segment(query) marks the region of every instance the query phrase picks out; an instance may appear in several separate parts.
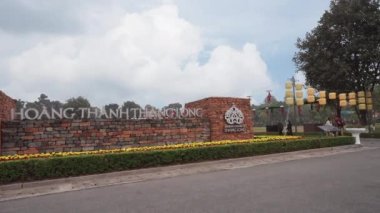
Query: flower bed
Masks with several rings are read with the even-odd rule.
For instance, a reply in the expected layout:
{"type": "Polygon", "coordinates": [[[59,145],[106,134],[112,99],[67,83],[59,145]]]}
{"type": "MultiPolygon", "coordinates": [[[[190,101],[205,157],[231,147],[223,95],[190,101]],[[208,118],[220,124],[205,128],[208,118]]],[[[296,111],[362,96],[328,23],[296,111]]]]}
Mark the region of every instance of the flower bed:
{"type": "Polygon", "coordinates": [[[300,137],[291,137],[272,136],[268,137],[258,137],[252,140],[236,141],[226,141],[199,143],[182,144],[152,147],[140,147],[117,150],[102,150],[90,152],[68,153],[59,155],[51,153],[46,156],[40,156],[28,155],[29,159],[18,158],[10,159],[0,162],[0,184],[66,177],[110,172],[142,168],[166,165],[180,164],[194,162],[259,155],[309,149],[345,145],[354,144],[354,138],[350,137],[335,137],[313,138],[300,139],[300,137]]]}
{"type": "Polygon", "coordinates": [[[89,155],[100,154],[119,153],[138,152],[151,151],[164,150],[183,149],[204,147],[213,146],[233,144],[256,143],[258,142],[275,141],[294,140],[303,138],[300,136],[257,136],[253,139],[241,140],[230,140],[207,142],[200,142],[186,143],[174,144],[158,146],[146,146],[125,148],[121,149],[99,150],[92,151],[72,152],[56,152],[48,153],[30,154],[16,155],[0,156],[0,161],[24,160],[29,159],[40,158],[63,157],[68,156],[89,155]]]}

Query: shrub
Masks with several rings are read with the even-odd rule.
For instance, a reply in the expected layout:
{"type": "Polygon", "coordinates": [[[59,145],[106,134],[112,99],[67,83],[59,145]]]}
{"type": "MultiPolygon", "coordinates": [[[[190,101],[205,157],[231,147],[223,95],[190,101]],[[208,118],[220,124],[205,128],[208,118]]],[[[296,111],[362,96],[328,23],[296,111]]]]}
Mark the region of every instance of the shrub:
{"type": "Polygon", "coordinates": [[[140,152],[99,154],[95,155],[83,155],[51,158],[8,161],[0,162],[0,183],[2,184],[14,182],[18,182],[47,179],[66,177],[126,170],[184,163],[231,158],[286,152],[307,149],[354,144],[354,138],[350,137],[329,137],[327,138],[313,138],[290,141],[276,141],[252,143],[234,144],[171,150],[164,150],[140,152]]]}
{"type": "Polygon", "coordinates": [[[380,133],[376,132],[374,133],[364,133],[360,134],[360,137],[363,138],[380,138],[380,133]]]}

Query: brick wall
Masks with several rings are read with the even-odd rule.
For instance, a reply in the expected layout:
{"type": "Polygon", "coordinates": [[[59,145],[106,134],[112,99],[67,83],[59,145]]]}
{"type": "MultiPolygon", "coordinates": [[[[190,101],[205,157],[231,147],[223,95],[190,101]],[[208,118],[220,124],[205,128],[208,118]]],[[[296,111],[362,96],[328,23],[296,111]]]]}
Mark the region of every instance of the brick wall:
{"type": "Polygon", "coordinates": [[[249,139],[253,137],[250,101],[250,99],[213,97],[204,99],[186,104],[187,108],[202,108],[203,118],[179,119],[149,120],[78,120],[65,120],[9,121],[10,117],[10,109],[15,107],[15,101],[0,91],[0,115],[3,121],[0,121],[0,154],[4,155],[13,154],[21,154],[47,152],[76,151],[123,148],[132,146],[151,145],[156,145],[187,142],[244,139],[249,139]],[[226,122],[224,118],[225,112],[234,105],[244,113],[244,132],[225,132],[226,122]]]}
{"type": "Polygon", "coordinates": [[[10,120],[11,118],[11,109],[16,107],[16,101],[8,96],[0,90],[0,120],[10,120]]]}
{"type": "Polygon", "coordinates": [[[125,120],[69,120],[11,121],[3,122],[2,133],[2,155],[13,154],[21,154],[45,152],[76,151],[121,148],[143,145],[159,145],[169,143],[205,141],[210,141],[210,124],[208,119],[192,118],[190,119],[141,120],[137,121],[125,120]]]}
{"type": "Polygon", "coordinates": [[[252,129],[253,125],[252,120],[252,112],[250,104],[250,99],[239,98],[217,97],[212,97],[193,102],[185,104],[185,107],[190,108],[202,108],[203,117],[210,119],[211,141],[222,140],[249,139],[253,137],[253,133],[252,129]],[[231,133],[226,133],[224,130],[226,123],[224,116],[226,111],[232,107],[233,104],[242,111],[244,115],[244,123],[246,131],[245,132],[231,133]]]}
{"type": "Polygon", "coordinates": [[[1,154],[2,134],[1,136],[2,123],[3,121],[7,121],[11,119],[11,109],[16,107],[16,101],[11,98],[4,93],[0,90],[0,152],[1,154]]]}

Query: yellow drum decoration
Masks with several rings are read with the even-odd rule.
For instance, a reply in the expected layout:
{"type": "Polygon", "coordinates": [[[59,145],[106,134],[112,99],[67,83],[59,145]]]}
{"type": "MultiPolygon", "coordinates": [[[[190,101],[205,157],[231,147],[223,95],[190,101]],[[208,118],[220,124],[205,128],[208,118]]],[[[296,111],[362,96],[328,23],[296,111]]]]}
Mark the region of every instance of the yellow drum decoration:
{"type": "Polygon", "coordinates": [[[285,94],[286,99],[288,97],[292,97],[292,93],[293,94],[291,90],[287,90],[286,89],[285,94]]]}
{"type": "Polygon", "coordinates": [[[358,93],[358,97],[364,97],[365,95],[364,91],[359,91],[358,93]]]}
{"type": "Polygon", "coordinates": [[[366,97],[368,98],[372,97],[372,95],[370,91],[366,91],[366,97]]]}
{"type": "Polygon", "coordinates": [[[361,104],[365,104],[365,98],[364,97],[360,97],[359,99],[358,97],[358,103],[361,104]]]}
{"type": "Polygon", "coordinates": [[[287,89],[291,89],[292,87],[292,82],[291,81],[287,81],[285,84],[285,88],[287,89]]]}
{"type": "Polygon", "coordinates": [[[301,83],[297,83],[295,84],[296,90],[302,90],[303,86],[303,84],[301,83]]]}
{"type": "Polygon", "coordinates": [[[322,98],[326,98],[326,91],[320,91],[319,93],[319,97],[322,98]]]}
{"type": "Polygon", "coordinates": [[[354,92],[350,92],[349,95],[349,99],[356,99],[356,93],[354,92]]]}
{"type": "Polygon", "coordinates": [[[350,99],[349,101],[349,105],[352,106],[358,105],[357,104],[357,103],[356,99],[350,99]]]}
{"type": "Polygon", "coordinates": [[[342,100],[346,100],[346,93],[340,93],[339,95],[339,99],[342,100]]]}
{"type": "Polygon", "coordinates": [[[300,98],[297,98],[296,102],[297,106],[302,106],[304,104],[304,100],[300,98]]]}
{"type": "Polygon", "coordinates": [[[307,94],[310,96],[314,95],[315,91],[314,88],[309,87],[307,90],[307,94]]]}
{"type": "Polygon", "coordinates": [[[296,91],[296,96],[297,98],[301,98],[302,100],[303,96],[303,92],[301,91],[296,91]]]}
{"type": "Polygon", "coordinates": [[[326,105],[326,98],[321,98],[317,101],[319,101],[319,105],[326,105]]]}
{"type": "Polygon", "coordinates": [[[364,104],[359,104],[359,110],[366,110],[366,105],[364,104]]]}
{"type": "Polygon", "coordinates": [[[329,99],[334,100],[336,99],[336,93],[334,92],[330,92],[329,95],[329,99]]]}
{"type": "Polygon", "coordinates": [[[368,104],[367,106],[367,110],[373,110],[373,105],[372,104],[368,104]]]}
{"type": "Polygon", "coordinates": [[[286,99],[286,104],[289,105],[294,105],[294,98],[293,97],[289,97],[287,98],[286,99]]]}
{"type": "Polygon", "coordinates": [[[315,101],[315,96],[311,95],[310,94],[307,98],[307,102],[310,103],[316,102],[315,101]]]}
{"type": "Polygon", "coordinates": [[[372,104],[373,103],[372,98],[367,98],[366,100],[366,104],[372,104]]]}
{"type": "Polygon", "coordinates": [[[340,100],[339,105],[342,107],[346,107],[347,105],[347,101],[345,100],[340,100]]]}

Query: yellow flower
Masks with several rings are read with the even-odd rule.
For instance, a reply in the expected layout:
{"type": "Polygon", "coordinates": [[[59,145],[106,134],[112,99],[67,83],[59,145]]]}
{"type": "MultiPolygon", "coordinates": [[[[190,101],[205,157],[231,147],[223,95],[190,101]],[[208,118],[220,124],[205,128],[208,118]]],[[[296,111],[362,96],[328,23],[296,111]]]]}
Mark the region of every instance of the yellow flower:
{"type": "Polygon", "coordinates": [[[294,140],[301,139],[301,136],[257,136],[253,139],[239,140],[226,140],[222,141],[202,142],[185,143],[175,144],[156,146],[151,146],[133,147],[117,149],[107,150],[81,151],[83,152],[56,152],[46,153],[32,154],[18,155],[4,156],[0,156],[0,161],[21,160],[23,159],[40,158],[61,157],[66,156],[89,155],[97,154],[118,153],[138,152],[145,151],[169,150],[178,149],[191,148],[195,148],[213,146],[234,144],[253,143],[262,142],[273,141],[294,140]]]}

